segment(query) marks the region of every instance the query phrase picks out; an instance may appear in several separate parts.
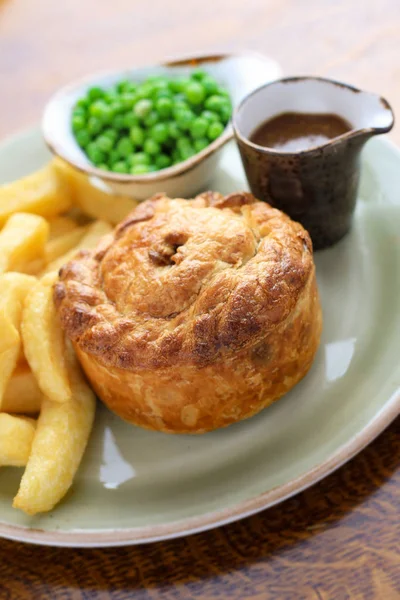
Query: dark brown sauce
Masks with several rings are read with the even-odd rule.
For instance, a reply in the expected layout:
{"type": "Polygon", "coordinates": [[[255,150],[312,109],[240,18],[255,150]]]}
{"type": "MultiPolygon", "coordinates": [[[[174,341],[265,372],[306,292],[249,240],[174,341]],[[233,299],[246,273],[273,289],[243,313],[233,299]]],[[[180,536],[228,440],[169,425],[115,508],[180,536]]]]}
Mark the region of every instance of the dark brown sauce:
{"type": "Polygon", "coordinates": [[[262,123],[250,136],[250,141],[258,145],[275,149],[287,152],[296,152],[306,150],[324,144],[330,140],[351,130],[352,126],[342,118],[334,114],[323,114],[297,113],[287,112],[279,115],[262,123]]]}

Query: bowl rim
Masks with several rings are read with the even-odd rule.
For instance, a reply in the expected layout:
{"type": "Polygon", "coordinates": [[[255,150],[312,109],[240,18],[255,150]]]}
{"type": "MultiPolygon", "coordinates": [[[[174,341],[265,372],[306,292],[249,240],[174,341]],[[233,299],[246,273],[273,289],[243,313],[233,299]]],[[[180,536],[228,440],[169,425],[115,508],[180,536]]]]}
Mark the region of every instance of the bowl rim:
{"type": "Polygon", "coordinates": [[[109,76],[130,71],[149,68],[190,66],[196,67],[205,63],[221,62],[231,58],[252,57],[273,64],[278,68],[277,63],[267,55],[253,51],[245,51],[241,52],[225,52],[213,54],[199,54],[143,65],[96,72],[77,79],[62,87],[51,96],[44,109],[41,124],[42,133],[46,144],[52,153],[66,162],[71,166],[91,177],[96,177],[106,182],[115,183],[124,185],[161,182],[188,173],[230,141],[234,136],[231,118],[220,136],[213,141],[205,148],[191,157],[179,163],[156,172],[141,175],[123,174],[103,170],[79,160],[74,160],[66,156],[61,142],[54,140],[46,125],[46,118],[49,110],[61,98],[82,86],[93,84],[109,76]]]}
{"type": "Polygon", "coordinates": [[[233,110],[231,120],[234,136],[237,142],[253,149],[260,153],[269,155],[293,157],[312,153],[338,144],[345,140],[370,134],[371,135],[389,132],[393,127],[395,123],[395,117],[394,112],[389,102],[383,97],[378,94],[361,89],[351,84],[333,79],[320,76],[304,75],[298,76],[289,76],[279,78],[261,85],[247,94],[238,104],[233,110]],[[316,81],[347,89],[355,94],[362,93],[374,96],[380,101],[384,108],[390,111],[393,120],[389,126],[381,127],[374,127],[354,128],[321,144],[316,145],[306,149],[297,151],[290,151],[278,150],[274,148],[262,146],[251,141],[250,136],[246,136],[242,134],[238,125],[237,121],[239,113],[250,98],[265,89],[273,85],[285,83],[300,84],[307,81],[316,81]]]}

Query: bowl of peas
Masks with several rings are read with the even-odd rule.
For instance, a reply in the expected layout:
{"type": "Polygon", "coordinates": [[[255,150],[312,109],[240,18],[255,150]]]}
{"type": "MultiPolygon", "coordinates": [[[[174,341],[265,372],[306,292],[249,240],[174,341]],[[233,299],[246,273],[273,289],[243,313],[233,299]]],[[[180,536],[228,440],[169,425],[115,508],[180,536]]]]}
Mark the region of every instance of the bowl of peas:
{"type": "Polygon", "coordinates": [[[45,140],[52,152],[92,178],[94,184],[106,186],[110,193],[124,194],[142,200],[158,192],[164,192],[173,197],[188,197],[207,187],[218,166],[221,148],[232,139],[231,116],[234,106],[248,93],[260,85],[279,76],[278,65],[269,59],[251,54],[236,55],[226,54],[185,59],[159,65],[93,76],[67,86],[54,95],[45,108],[42,125],[45,140]]]}

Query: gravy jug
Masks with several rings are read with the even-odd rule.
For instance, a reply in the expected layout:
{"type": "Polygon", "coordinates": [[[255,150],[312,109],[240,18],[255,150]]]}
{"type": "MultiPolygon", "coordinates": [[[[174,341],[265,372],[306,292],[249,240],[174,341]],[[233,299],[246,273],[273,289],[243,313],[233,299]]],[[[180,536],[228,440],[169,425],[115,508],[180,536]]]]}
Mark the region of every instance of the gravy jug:
{"type": "Polygon", "coordinates": [[[343,237],[350,229],[356,202],[360,171],[360,156],[363,146],[372,136],[388,132],[393,127],[394,119],[393,111],[387,101],[379,96],[336,81],[314,77],[294,77],[278,80],[260,87],[245,97],[236,109],[233,118],[233,127],[250,188],[256,197],[287,213],[293,219],[300,222],[309,232],[316,250],[332,245],[343,237]],[[261,124],[285,113],[302,113],[317,115],[335,115],[348,123],[349,129],[342,134],[305,149],[286,151],[280,147],[268,147],[254,143],[251,138],[261,124]]]}

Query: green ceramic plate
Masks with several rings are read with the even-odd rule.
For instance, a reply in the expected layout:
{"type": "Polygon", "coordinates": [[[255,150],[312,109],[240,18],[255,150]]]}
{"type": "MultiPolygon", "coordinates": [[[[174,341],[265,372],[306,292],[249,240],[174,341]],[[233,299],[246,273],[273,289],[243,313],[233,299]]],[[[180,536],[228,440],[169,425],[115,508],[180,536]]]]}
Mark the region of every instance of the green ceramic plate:
{"type": "MultiPolygon", "coordinates": [[[[264,509],[311,485],[341,465],[364,447],[396,417],[400,409],[400,310],[400,152],[384,138],[368,142],[363,155],[363,174],[357,211],[352,232],[337,245],[316,255],[317,271],[324,313],[324,328],[322,342],[314,364],[306,378],[281,400],[248,421],[200,437],[174,436],[142,430],[124,423],[99,405],[94,431],[82,464],[71,491],[53,513],[30,519],[10,507],[22,473],[19,469],[5,468],[0,471],[0,536],[43,544],[73,546],[109,546],[155,541],[211,528],[264,509]]],[[[7,141],[0,146],[0,181],[12,180],[41,166],[50,157],[36,129],[7,141]]],[[[226,193],[247,187],[235,145],[225,148],[220,170],[211,187],[226,193]]]]}

